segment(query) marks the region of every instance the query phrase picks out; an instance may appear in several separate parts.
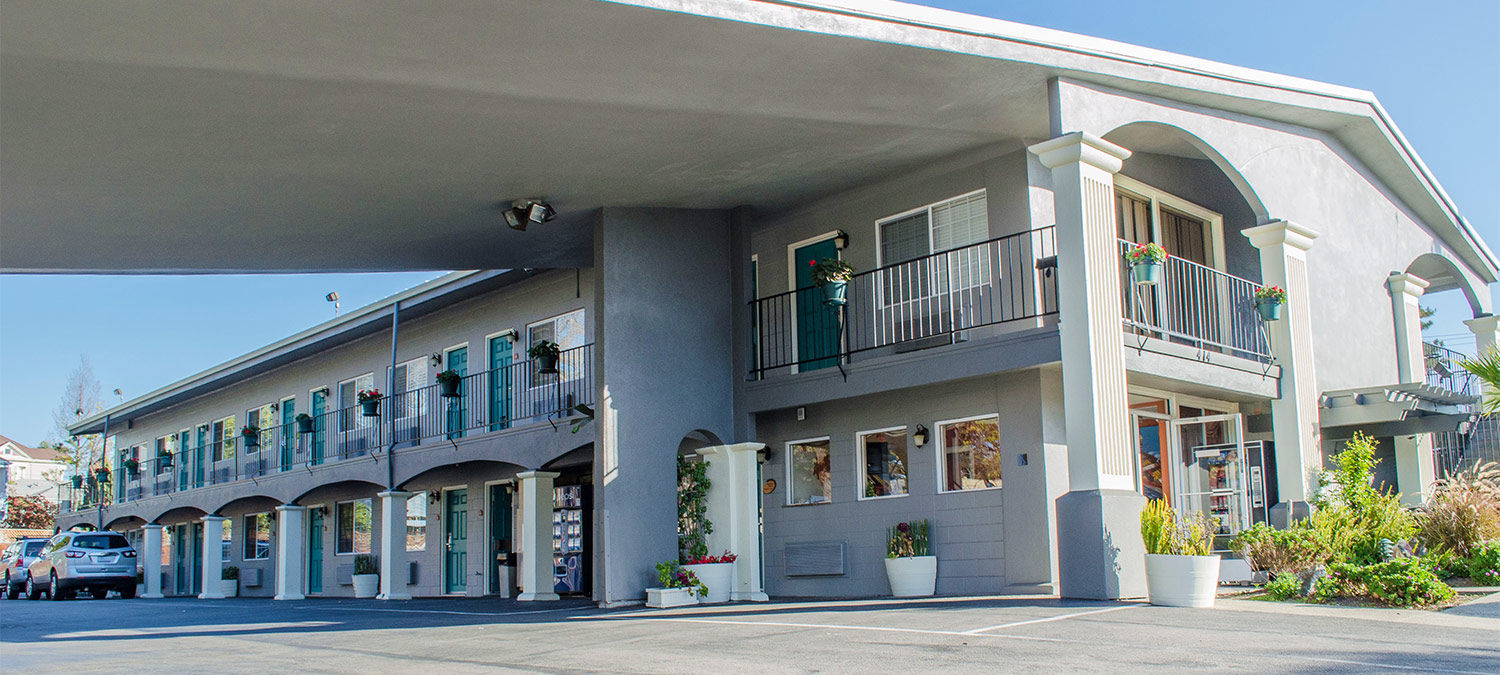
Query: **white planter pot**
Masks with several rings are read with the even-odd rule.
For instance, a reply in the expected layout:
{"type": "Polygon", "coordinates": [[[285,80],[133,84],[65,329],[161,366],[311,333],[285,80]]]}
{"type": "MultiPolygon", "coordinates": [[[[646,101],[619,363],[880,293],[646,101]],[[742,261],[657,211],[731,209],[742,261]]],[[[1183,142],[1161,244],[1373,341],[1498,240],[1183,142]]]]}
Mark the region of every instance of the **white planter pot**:
{"type": "Polygon", "coordinates": [[[646,602],[647,606],[655,608],[668,608],[698,604],[698,598],[692,594],[691,589],[681,588],[646,588],[646,602]]]}
{"type": "Polygon", "coordinates": [[[352,582],[356,598],[375,598],[378,592],[379,574],[357,574],[352,576],[352,582]]]}
{"type": "Polygon", "coordinates": [[[735,563],[715,563],[707,564],[681,565],[682,570],[690,571],[707,587],[707,595],[699,601],[706,603],[720,603],[729,601],[733,583],[735,563]]]}
{"type": "Polygon", "coordinates": [[[227,598],[237,597],[238,585],[238,579],[221,579],[221,592],[224,597],[227,598]]]}
{"type": "Polygon", "coordinates": [[[886,558],[885,565],[892,594],[896,597],[922,597],[934,595],[937,569],[937,556],[916,556],[910,557],[886,558]]]}
{"type": "Polygon", "coordinates": [[[1216,555],[1202,556],[1164,555],[1146,554],[1146,565],[1149,602],[1154,605],[1178,607],[1213,607],[1219,578],[1220,557],[1216,555]]]}

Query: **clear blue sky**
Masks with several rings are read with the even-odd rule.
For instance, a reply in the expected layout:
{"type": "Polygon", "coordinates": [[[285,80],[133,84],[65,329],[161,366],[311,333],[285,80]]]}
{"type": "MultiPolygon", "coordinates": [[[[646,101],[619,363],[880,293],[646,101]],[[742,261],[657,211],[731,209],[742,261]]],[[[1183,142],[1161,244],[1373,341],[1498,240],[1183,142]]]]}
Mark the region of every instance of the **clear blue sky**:
{"type": "MultiPolygon", "coordinates": [[[[1101,37],[1233,64],[1373,91],[1467,217],[1492,245],[1500,248],[1500,0],[1404,0],[1261,0],[1254,3],[1189,1],[1069,2],[1058,0],[926,0],[923,4],[1101,37]]],[[[323,294],[338,289],[348,310],[437,276],[426,274],[149,277],[0,276],[0,432],[33,445],[47,436],[64,377],[87,353],[110,403],[117,400],[107,392],[119,386],[127,397],[141,394],[310,326],[332,316],[323,294]]],[[[1467,310],[1453,292],[1430,298],[1440,321],[1429,334],[1462,349],[1473,345],[1459,321],[1467,310]]]]}

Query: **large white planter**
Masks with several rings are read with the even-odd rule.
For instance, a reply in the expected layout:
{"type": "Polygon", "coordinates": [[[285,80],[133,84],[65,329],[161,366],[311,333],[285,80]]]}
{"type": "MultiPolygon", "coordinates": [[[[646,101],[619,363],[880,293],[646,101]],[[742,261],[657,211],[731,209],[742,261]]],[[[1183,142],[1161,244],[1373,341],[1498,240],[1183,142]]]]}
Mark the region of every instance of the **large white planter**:
{"type": "Polygon", "coordinates": [[[356,598],[372,598],[376,596],[378,592],[379,574],[357,574],[352,576],[352,582],[356,598]]]}
{"type": "Polygon", "coordinates": [[[682,588],[646,588],[647,597],[646,602],[647,606],[655,608],[668,608],[698,604],[698,598],[693,594],[692,589],[682,588]]]}
{"type": "Polygon", "coordinates": [[[1146,554],[1146,565],[1149,602],[1154,605],[1177,607],[1213,607],[1219,578],[1220,557],[1216,555],[1197,556],[1146,554]]]}
{"type": "Polygon", "coordinates": [[[707,587],[707,595],[699,601],[705,603],[720,603],[729,601],[733,583],[735,563],[714,563],[712,564],[702,564],[682,565],[681,569],[690,571],[707,587]]]}
{"type": "Polygon", "coordinates": [[[237,597],[238,585],[238,579],[221,579],[221,592],[224,597],[227,598],[237,597]]]}
{"type": "Polygon", "coordinates": [[[910,557],[886,558],[885,565],[892,594],[896,597],[921,597],[934,595],[937,569],[937,556],[916,556],[910,557]]]}

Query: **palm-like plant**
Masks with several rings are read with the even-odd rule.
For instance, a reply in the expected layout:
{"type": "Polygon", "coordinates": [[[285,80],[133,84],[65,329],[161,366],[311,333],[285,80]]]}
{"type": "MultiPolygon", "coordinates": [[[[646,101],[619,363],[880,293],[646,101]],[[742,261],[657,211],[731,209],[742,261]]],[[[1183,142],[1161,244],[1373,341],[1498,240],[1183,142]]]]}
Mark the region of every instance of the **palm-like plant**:
{"type": "Polygon", "coordinates": [[[1484,412],[1489,413],[1500,412],[1500,384],[1500,350],[1492,349],[1472,358],[1461,359],[1458,363],[1464,370],[1478,378],[1484,385],[1485,392],[1483,396],[1481,406],[1484,412]]]}

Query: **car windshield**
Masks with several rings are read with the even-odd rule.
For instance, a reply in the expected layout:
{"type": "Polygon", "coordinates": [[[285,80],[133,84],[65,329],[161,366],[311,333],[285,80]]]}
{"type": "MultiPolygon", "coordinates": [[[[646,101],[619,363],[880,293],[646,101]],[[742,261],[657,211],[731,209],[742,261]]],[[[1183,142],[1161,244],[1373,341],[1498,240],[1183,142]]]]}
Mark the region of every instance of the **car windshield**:
{"type": "Polygon", "coordinates": [[[130,545],[124,537],[117,534],[107,534],[105,535],[84,535],[76,536],[71,544],[74,548],[93,549],[105,549],[126,548],[130,545]]]}
{"type": "Polygon", "coordinates": [[[30,557],[36,556],[41,552],[47,541],[41,540],[26,542],[23,555],[30,557]]]}

